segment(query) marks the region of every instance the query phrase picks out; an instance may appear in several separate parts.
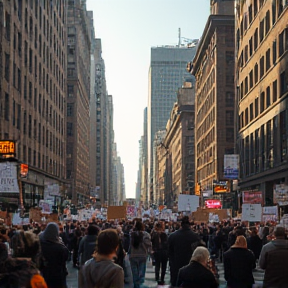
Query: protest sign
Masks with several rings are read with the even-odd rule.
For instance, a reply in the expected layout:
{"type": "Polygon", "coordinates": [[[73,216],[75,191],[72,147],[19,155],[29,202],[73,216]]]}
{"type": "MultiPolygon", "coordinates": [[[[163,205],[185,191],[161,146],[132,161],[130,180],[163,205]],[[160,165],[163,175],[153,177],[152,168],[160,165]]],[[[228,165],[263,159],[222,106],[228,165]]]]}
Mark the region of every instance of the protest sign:
{"type": "Polygon", "coordinates": [[[242,221],[255,222],[260,222],[262,219],[262,209],[261,204],[243,204],[242,207],[242,214],[241,219],[242,221]]]}
{"type": "Polygon", "coordinates": [[[108,220],[115,219],[122,219],[126,218],[126,206],[108,206],[107,217],[108,220]]]}
{"type": "Polygon", "coordinates": [[[178,209],[179,213],[181,211],[193,212],[196,211],[199,206],[199,196],[182,194],[179,194],[178,199],[178,209]]]}

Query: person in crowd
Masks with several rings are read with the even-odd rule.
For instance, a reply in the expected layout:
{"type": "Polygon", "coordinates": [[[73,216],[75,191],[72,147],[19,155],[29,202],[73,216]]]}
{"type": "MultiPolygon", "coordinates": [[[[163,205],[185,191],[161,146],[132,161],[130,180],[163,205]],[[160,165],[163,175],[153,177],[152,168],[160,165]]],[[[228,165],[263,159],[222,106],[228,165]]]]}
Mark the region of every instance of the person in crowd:
{"type": "Polygon", "coordinates": [[[33,233],[29,231],[23,233],[23,245],[21,252],[21,257],[16,256],[13,258],[8,255],[7,245],[0,243],[0,287],[3,288],[36,287],[32,285],[37,281],[43,288],[47,288],[45,281],[42,276],[41,276],[35,261],[39,252],[39,241],[38,236],[33,233]]]}
{"type": "Polygon", "coordinates": [[[82,283],[80,283],[79,287],[92,288],[98,287],[105,288],[124,288],[124,273],[122,267],[116,264],[112,261],[117,257],[117,251],[119,247],[119,237],[117,231],[114,229],[105,229],[100,232],[98,236],[96,252],[93,254],[93,258],[87,261],[82,268],[79,273],[82,273],[82,283]]]}
{"type": "Polygon", "coordinates": [[[288,243],[287,236],[285,232],[285,228],[281,226],[276,226],[274,233],[275,239],[263,246],[260,254],[259,263],[260,268],[264,269],[265,271],[264,279],[263,284],[263,288],[286,288],[288,284],[288,275],[287,271],[288,263],[288,243]]]}
{"type": "Polygon", "coordinates": [[[71,248],[73,252],[73,267],[75,268],[79,268],[79,262],[78,255],[79,245],[82,238],[82,234],[80,228],[76,227],[75,231],[74,229],[73,237],[71,239],[71,248]]]}
{"type": "Polygon", "coordinates": [[[270,230],[268,226],[264,226],[261,232],[262,246],[266,245],[269,241],[268,238],[270,234],[270,230]]]}
{"type": "Polygon", "coordinates": [[[176,286],[179,269],[189,264],[190,258],[192,254],[192,244],[195,242],[199,242],[200,238],[196,233],[191,230],[190,226],[189,217],[184,215],[181,222],[181,228],[169,235],[168,240],[168,253],[170,268],[170,281],[172,286],[176,286]]]}
{"type": "Polygon", "coordinates": [[[40,268],[42,274],[49,288],[66,288],[66,277],[68,273],[67,271],[66,264],[68,257],[69,252],[59,236],[59,225],[51,221],[47,226],[43,233],[41,233],[40,238],[41,251],[43,262],[40,268]]]}
{"type": "Polygon", "coordinates": [[[247,245],[248,249],[250,249],[254,254],[256,260],[260,259],[259,258],[262,247],[262,241],[259,236],[258,233],[257,228],[254,226],[250,228],[249,232],[250,236],[247,239],[247,245]]]}
{"type": "Polygon", "coordinates": [[[87,235],[82,238],[79,245],[78,255],[79,263],[80,267],[84,265],[87,260],[91,259],[94,252],[95,252],[97,236],[99,232],[99,228],[95,225],[89,225],[87,229],[87,235]]]}
{"type": "Polygon", "coordinates": [[[209,252],[207,248],[203,247],[197,247],[193,252],[191,260],[189,264],[183,267],[179,270],[177,282],[177,287],[194,288],[217,288],[219,285],[214,276],[212,272],[207,267],[209,260],[209,252]]]}
{"type": "MultiPolygon", "coordinates": [[[[119,238],[119,246],[117,252],[117,256],[115,260],[115,264],[117,264],[123,268],[124,274],[124,288],[133,288],[134,286],[133,281],[133,277],[130,262],[128,256],[125,251],[123,247],[123,242],[120,237],[119,238]]],[[[117,228],[118,236],[119,236],[119,232],[117,228]]]]}
{"type": "Polygon", "coordinates": [[[229,232],[228,237],[228,247],[229,247],[233,246],[235,242],[237,237],[241,235],[245,236],[245,231],[242,226],[238,225],[239,224],[234,224],[234,228],[233,230],[229,232]]]}
{"type": "Polygon", "coordinates": [[[141,220],[137,219],[134,226],[132,233],[131,231],[130,240],[129,257],[133,278],[134,288],[139,288],[142,283],[144,283],[146,268],[146,263],[149,251],[152,245],[150,235],[144,230],[144,226],[141,220]]]}
{"type": "Polygon", "coordinates": [[[155,262],[155,279],[158,283],[160,285],[164,285],[165,283],[164,279],[165,277],[168,260],[168,237],[166,233],[164,231],[163,223],[159,222],[156,222],[154,226],[154,230],[152,231],[151,238],[153,255],[155,262]],[[161,278],[159,277],[160,271],[160,267],[161,269],[161,278]]]}
{"type": "Polygon", "coordinates": [[[254,283],[254,279],[252,271],[256,266],[255,262],[255,258],[253,252],[247,249],[247,243],[246,238],[242,235],[237,237],[234,245],[232,245],[230,249],[224,253],[224,276],[227,283],[227,288],[252,288],[254,283]]]}

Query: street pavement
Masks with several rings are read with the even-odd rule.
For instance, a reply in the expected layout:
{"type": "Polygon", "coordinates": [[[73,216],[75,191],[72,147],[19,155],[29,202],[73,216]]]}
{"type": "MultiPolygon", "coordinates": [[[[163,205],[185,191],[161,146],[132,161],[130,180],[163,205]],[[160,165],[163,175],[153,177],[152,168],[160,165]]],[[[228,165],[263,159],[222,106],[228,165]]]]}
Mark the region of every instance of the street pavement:
{"type": "MultiPolygon", "coordinates": [[[[154,268],[151,263],[151,261],[147,261],[147,265],[145,277],[145,281],[141,288],[168,288],[169,286],[170,273],[169,272],[169,266],[167,269],[165,280],[166,285],[157,285],[155,278],[154,268]]],[[[72,261],[71,261],[67,263],[68,273],[69,271],[69,273],[67,277],[67,287],[70,288],[78,288],[78,274],[78,269],[74,268],[72,264],[72,261]]],[[[262,287],[263,280],[264,276],[264,271],[257,267],[253,272],[254,277],[255,281],[255,288],[262,287]]],[[[220,284],[219,288],[225,288],[226,286],[226,282],[224,278],[224,270],[223,263],[217,263],[216,265],[218,269],[220,284]]],[[[84,287],[79,287],[80,288],[86,288],[84,287]]]]}

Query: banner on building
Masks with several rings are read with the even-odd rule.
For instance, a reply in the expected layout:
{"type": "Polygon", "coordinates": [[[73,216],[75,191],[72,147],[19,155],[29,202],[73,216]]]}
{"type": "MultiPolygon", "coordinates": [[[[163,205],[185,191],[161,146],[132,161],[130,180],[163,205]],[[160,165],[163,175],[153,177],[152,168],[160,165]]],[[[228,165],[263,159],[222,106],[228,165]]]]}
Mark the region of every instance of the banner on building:
{"type": "Polygon", "coordinates": [[[107,218],[108,220],[119,219],[125,219],[126,217],[126,207],[124,206],[108,206],[107,214],[107,218]]]}
{"type": "Polygon", "coordinates": [[[275,185],[274,190],[274,204],[278,204],[279,206],[283,206],[288,205],[288,185],[282,184],[278,184],[280,185],[275,185]]]}
{"type": "Polygon", "coordinates": [[[261,222],[262,220],[262,208],[261,204],[243,204],[242,207],[242,215],[241,219],[242,221],[257,222],[261,222]]]}
{"type": "Polygon", "coordinates": [[[231,179],[238,179],[239,175],[239,155],[237,154],[234,154],[230,155],[224,155],[224,178],[231,179]]]}
{"type": "Polygon", "coordinates": [[[7,162],[9,161],[1,163],[0,164],[0,193],[19,193],[19,188],[17,178],[17,163],[13,162],[7,162]]]}
{"type": "Polygon", "coordinates": [[[178,199],[178,212],[183,211],[192,212],[197,211],[197,209],[199,206],[199,196],[193,195],[179,194],[178,199]]]}
{"type": "Polygon", "coordinates": [[[243,204],[262,204],[263,202],[263,198],[262,191],[243,191],[242,194],[242,198],[243,204]]]}

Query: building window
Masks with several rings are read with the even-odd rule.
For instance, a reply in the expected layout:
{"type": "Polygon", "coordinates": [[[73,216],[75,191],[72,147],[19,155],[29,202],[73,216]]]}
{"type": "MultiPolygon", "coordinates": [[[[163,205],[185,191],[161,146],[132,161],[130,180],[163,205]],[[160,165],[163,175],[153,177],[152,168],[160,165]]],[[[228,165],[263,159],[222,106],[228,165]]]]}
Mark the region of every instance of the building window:
{"type": "Polygon", "coordinates": [[[252,89],[253,85],[253,70],[251,70],[249,74],[249,88],[252,89]]]}
{"type": "Polygon", "coordinates": [[[280,76],[280,97],[282,97],[287,91],[286,75],[285,71],[281,73],[280,76]]]}
{"type": "Polygon", "coordinates": [[[265,92],[262,92],[260,95],[260,115],[265,109],[265,92]]]}
{"type": "Polygon", "coordinates": [[[32,117],[30,114],[29,116],[28,120],[29,118],[28,127],[28,134],[29,138],[31,138],[32,132],[32,117]]]}
{"type": "Polygon", "coordinates": [[[270,93],[271,95],[270,91],[270,87],[268,86],[266,90],[266,108],[268,108],[271,104],[271,96],[270,93]]]}
{"type": "Polygon", "coordinates": [[[277,81],[276,79],[273,83],[273,102],[276,102],[278,97],[277,94],[277,81]]]}
{"type": "Polygon", "coordinates": [[[285,50],[284,41],[284,29],[281,34],[279,36],[279,45],[278,50],[279,48],[278,53],[280,58],[283,54],[285,50]]]}
{"type": "Polygon", "coordinates": [[[272,0],[272,25],[274,25],[276,21],[276,2],[275,4],[276,0],[272,0]]]}
{"type": "Polygon", "coordinates": [[[262,56],[260,60],[260,80],[263,76],[264,74],[264,56],[262,56]]]}
{"type": "Polygon", "coordinates": [[[273,42],[273,64],[275,64],[277,59],[277,43],[275,39],[273,42]]]}
{"type": "Polygon", "coordinates": [[[266,27],[265,31],[265,35],[267,35],[270,29],[270,13],[269,9],[266,13],[265,22],[265,29],[266,27]]]}
{"type": "Polygon", "coordinates": [[[244,92],[245,96],[248,92],[248,77],[246,77],[244,83],[245,87],[244,90],[245,88],[244,92]]]}
{"type": "Polygon", "coordinates": [[[67,87],[68,93],[68,97],[73,97],[74,95],[73,96],[74,90],[74,86],[72,85],[68,85],[67,87]]]}
{"type": "Polygon", "coordinates": [[[227,91],[226,94],[225,103],[226,101],[226,107],[234,107],[234,96],[233,92],[231,92],[227,91]]]}
{"type": "Polygon", "coordinates": [[[67,117],[72,116],[73,116],[73,103],[67,103],[67,117]]]}
{"type": "Polygon", "coordinates": [[[5,31],[6,33],[5,32],[5,36],[8,42],[9,41],[10,41],[11,20],[10,14],[6,12],[5,15],[5,29],[6,27],[5,31]]]}
{"type": "Polygon", "coordinates": [[[261,43],[264,37],[264,18],[260,23],[260,34],[259,32],[260,36],[259,34],[260,42],[261,43]]]}
{"type": "Polygon", "coordinates": [[[232,110],[233,111],[229,110],[226,110],[226,125],[230,125],[228,126],[232,125],[233,122],[234,124],[234,111],[232,110]]]}
{"type": "Polygon", "coordinates": [[[231,143],[235,142],[234,141],[234,128],[226,128],[226,142],[231,143]]]}
{"type": "Polygon", "coordinates": [[[27,132],[27,115],[26,110],[24,110],[23,119],[23,132],[25,136],[27,132]]]}
{"type": "Polygon", "coordinates": [[[10,68],[9,70],[10,66],[10,55],[6,53],[5,54],[5,78],[7,81],[8,83],[9,81],[9,76],[10,68]]]}
{"type": "Polygon", "coordinates": [[[5,106],[4,113],[4,117],[6,121],[9,121],[10,110],[9,99],[9,94],[5,93],[5,106]]]}
{"type": "Polygon", "coordinates": [[[254,52],[258,47],[258,27],[255,31],[254,36],[254,52]]]}
{"type": "Polygon", "coordinates": [[[258,68],[259,70],[258,65],[256,62],[254,69],[254,77],[255,85],[258,81],[258,68]]]}
{"type": "Polygon", "coordinates": [[[67,136],[73,136],[73,123],[69,122],[67,122],[67,136]]]}
{"type": "Polygon", "coordinates": [[[270,50],[269,48],[266,52],[266,72],[270,69],[271,65],[270,54],[270,50]]]}
{"type": "Polygon", "coordinates": [[[287,160],[287,123],[287,111],[285,110],[280,113],[280,133],[281,137],[280,148],[281,158],[281,162],[283,162],[287,160]]]}

